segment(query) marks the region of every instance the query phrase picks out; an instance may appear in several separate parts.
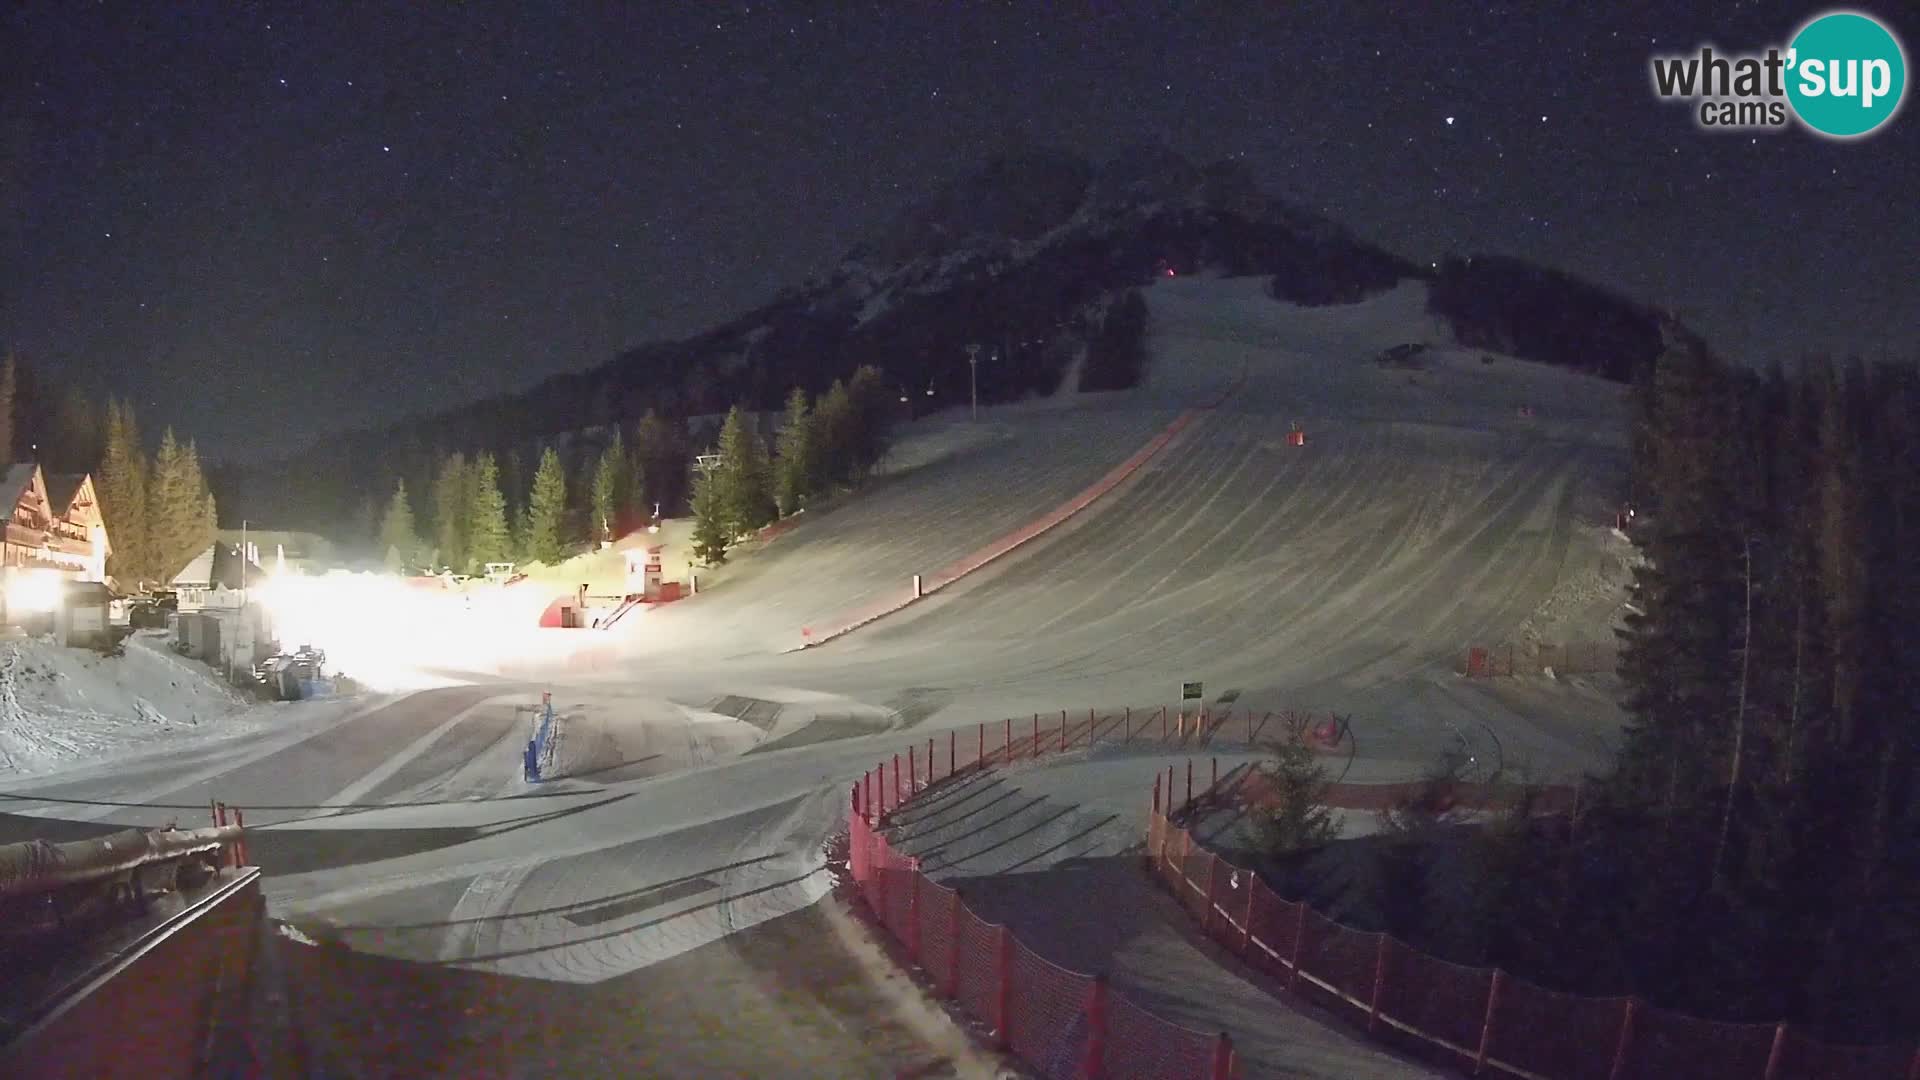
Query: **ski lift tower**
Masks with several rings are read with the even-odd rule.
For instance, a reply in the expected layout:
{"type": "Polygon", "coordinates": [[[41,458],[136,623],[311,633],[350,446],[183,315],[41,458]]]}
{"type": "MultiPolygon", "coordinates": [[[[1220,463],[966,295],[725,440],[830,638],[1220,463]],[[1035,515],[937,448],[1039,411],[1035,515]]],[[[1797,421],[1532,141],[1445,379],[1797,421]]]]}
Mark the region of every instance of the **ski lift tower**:
{"type": "Polygon", "coordinates": [[[977,358],[982,346],[977,343],[971,343],[966,346],[969,359],[970,373],[971,419],[977,422],[978,401],[977,388],[977,358]]]}

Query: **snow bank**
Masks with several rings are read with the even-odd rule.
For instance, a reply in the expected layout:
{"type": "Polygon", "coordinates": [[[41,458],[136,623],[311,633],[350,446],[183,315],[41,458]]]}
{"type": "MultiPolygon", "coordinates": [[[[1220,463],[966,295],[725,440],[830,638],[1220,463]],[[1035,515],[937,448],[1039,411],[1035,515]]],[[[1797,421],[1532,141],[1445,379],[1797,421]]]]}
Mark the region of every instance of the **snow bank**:
{"type": "Polygon", "coordinates": [[[124,656],[111,657],[87,650],[61,647],[46,639],[16,638],[0,644],[0,770],[21,774],[44,772],[190,734],[230,735],[258,729],[266,723],[271,706],[255,706],[213,677],[211,672],[166,651],[147,637],[129,638],[124,656]]]}

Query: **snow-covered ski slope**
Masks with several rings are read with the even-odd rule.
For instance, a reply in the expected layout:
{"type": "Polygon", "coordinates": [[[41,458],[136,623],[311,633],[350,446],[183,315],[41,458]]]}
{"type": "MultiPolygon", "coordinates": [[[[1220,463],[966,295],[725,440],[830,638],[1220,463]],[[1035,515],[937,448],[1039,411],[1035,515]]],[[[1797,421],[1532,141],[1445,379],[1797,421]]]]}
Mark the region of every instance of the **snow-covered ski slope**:
{"type": "MultiPolygon", "coordinates": [[[[908,457],[924,442],[944,451],[739,560],[695,601],[648,612],[621,633],[622,658],[596,675],[642,681],[682,700],[743,685],[805,688],[882,706],[909,695],[919,712],[900,721],[936,729],[1038,710],[1164,703],[1189,679],[1244,706],[1336,708],[1370,716],[1376,737],[1411,762],[1502,708],[1497,699],[1451,676],[1467,646],[1516,639],[1549,611],[1555,640],[1605,641],[1621,598],[1593,568],[1620,555],[1603,547],[1624,476],[1625,388],[1571,372],[1453,347],[1415,282],[1358,304],[1308,309],[1273,301],[1260,279],[1174,279],[1150,288],[1152,372],[1141,390],[984,411],[978,437],[955,437],[965,417],[918,425],[902,439],[908,457]],[[947,589],[824,647],[788,656],[802,628],[906,591],[911,573],[930,573],[1059,505],[1193,407],[1202,411],[1133,477],[1052,532],[947,589]],[[1376,364],[1382,349],[1408,342],[1431,344],[1417,371],[1376,364]],[[1307,444],[1291,447],[1286,434],[1298,422],[1307,444]]],[[[1566,731],[1514,712],[1498,738],[1542,769],[1569,770],[1592,758],[1617,717],[1603,692],[1568,687],[1566,731]]]]}
{"type": "MultiPolygon", "coordinates": [[[[1236,404],[1199,422],[1092,520],[976,585],[937,614],[875,629],[878,638],[935,637],[1000,682],[1107,679],[1148,667],[1207,674],[1228,684],[1307,688],[1326,682],[1364,683],[1456,658],[1469,643],[1504,639],[1551,595],[1569,555],[1578,489],[1613,472],[1615,454],[1603,446],[1492,424],[1466,426],[1456,404],[1452,424],[1352,417],[1304,395],[1274,393],[1290,379],[1252,377],[1236,404]],[[1306,447],[1287,445],[1287,424],[1296,414],[1305,420],[1306,447]]],[[[1366,377],[1392,379],[1365,365],[1354,365],[1366,377]]]]}
{"type": "Polygon", "coordinates": [[[926,463],[882,475],[856,498],[818,514],[802,515],[799,526],[762,549],[702,577],[703,596],[650,611],[628,627],[643,648],[697,642],[718,657],[797,648],[806,643],[803,630],[821,631],[845,615],[910,592],[912,574],[930,575],[1071,498],[1144,444],[1179,414],[1176,405],[1133,395],[1096,395],[1082,407],[1069,409],[1016,407],[982,410],[983,437],[959,440],[951,430],[965,420],[937,419],[908,431],[899,450],[905,463],[927,456],[926,463]],[[958,447],[936,457],[922,443],[958,447]]]}

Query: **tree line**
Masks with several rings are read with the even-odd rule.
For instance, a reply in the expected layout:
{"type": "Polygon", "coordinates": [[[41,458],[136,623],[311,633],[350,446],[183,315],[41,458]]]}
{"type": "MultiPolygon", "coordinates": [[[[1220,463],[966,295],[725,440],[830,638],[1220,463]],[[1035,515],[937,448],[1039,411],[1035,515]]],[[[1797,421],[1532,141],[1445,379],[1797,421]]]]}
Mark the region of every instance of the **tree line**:
{"type": "Polygon", "coordinates": [[[1804,1019],[1843,1039],[1910,1038],[1920,1019],[1920,683],[1920,383],[1913,365],[1815,362],[1756,375],[1690,345],[1669,350],[1635,388],[1633,483],[1650,518],[1623,646],[1621,671],[1632,718],[1617,769],[1602,789],[1620,841],[1650,872],[1634,888],[1634,907],[1647,917],[1630,938],[1631,960],[1656,985],[1671,986],[1692,1004],[1804,1019]]]}
{"type": "Polygon", "coordinates": [[[217,539],[217,507],[193,441],[180,442],[170,427],[164,431],[157,451],[150,457],[145,451],[135,410],[129,402],[109,400],[104,427],[104,446],[95,476],[97,496],[112,548],[108,573],[123,585],[168,582],[217,539]]]}
{"type": "Polygon", "coordinates": [[[51,473],[91,473],[112,549],[107,572],[124,586],[168,581],[217,539],[217,507],[194,441],[178,439],[170,427],[164,432],[156,452],[147,451],[133,404],[110,398],[103,417],[86,394],[70,387],[63,390],[39,378],[11,350],[0,364],[0,449],[9,463],[31,458],[51,473]]]}
{"type": "Polygon", "coordinates": [[[709,565],[723,563],[730,546],[781,517],[791,515],[838,488],[858,486],[889,449],[894,396],[878,369],[864,365],[846,382],[836,380],[816,403],[799,387],[789,392],[773,455],[738,405],[731,409],[722,426],[712,462],[697,471],[692,484],[693,544],[694,556],[709,565]]]}
{"type": "Polygon", "coordinates": [[[860,484],[887,449],[894,396],[878,369],[863,366],[850,380],[836,382],[816,401],[797,387],[789,395],[776,446],[770,448],[740,406],[728,412],[705,468],[696,465],[685,423],[648,412],[629,436],[616,424],[596,446],[542,444],[531,476],[524,480],[518,454],[448,452],[440,454],[420,505],[403,477],[364,527],[392,570],[477,573],[489,562],[559,563],[585,544],[612,541],[652,519],[655,507],[669,515],[686,499],[695,518],[695,556],[710,564],[724,561],[727,549],[740,539],[836,489],[860,484]]]}

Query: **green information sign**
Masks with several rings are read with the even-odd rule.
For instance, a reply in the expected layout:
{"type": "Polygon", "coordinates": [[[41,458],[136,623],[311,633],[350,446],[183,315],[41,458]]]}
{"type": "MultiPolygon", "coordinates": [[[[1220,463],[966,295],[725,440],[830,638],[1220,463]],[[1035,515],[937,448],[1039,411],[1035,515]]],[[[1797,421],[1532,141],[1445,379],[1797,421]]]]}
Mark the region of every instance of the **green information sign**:
{"type": "Polygon", "coordinates": [[[1199,700],[1203,698],[1203,682],[1182,682],[1182,701],[1191,700],[1199,700]]]}

